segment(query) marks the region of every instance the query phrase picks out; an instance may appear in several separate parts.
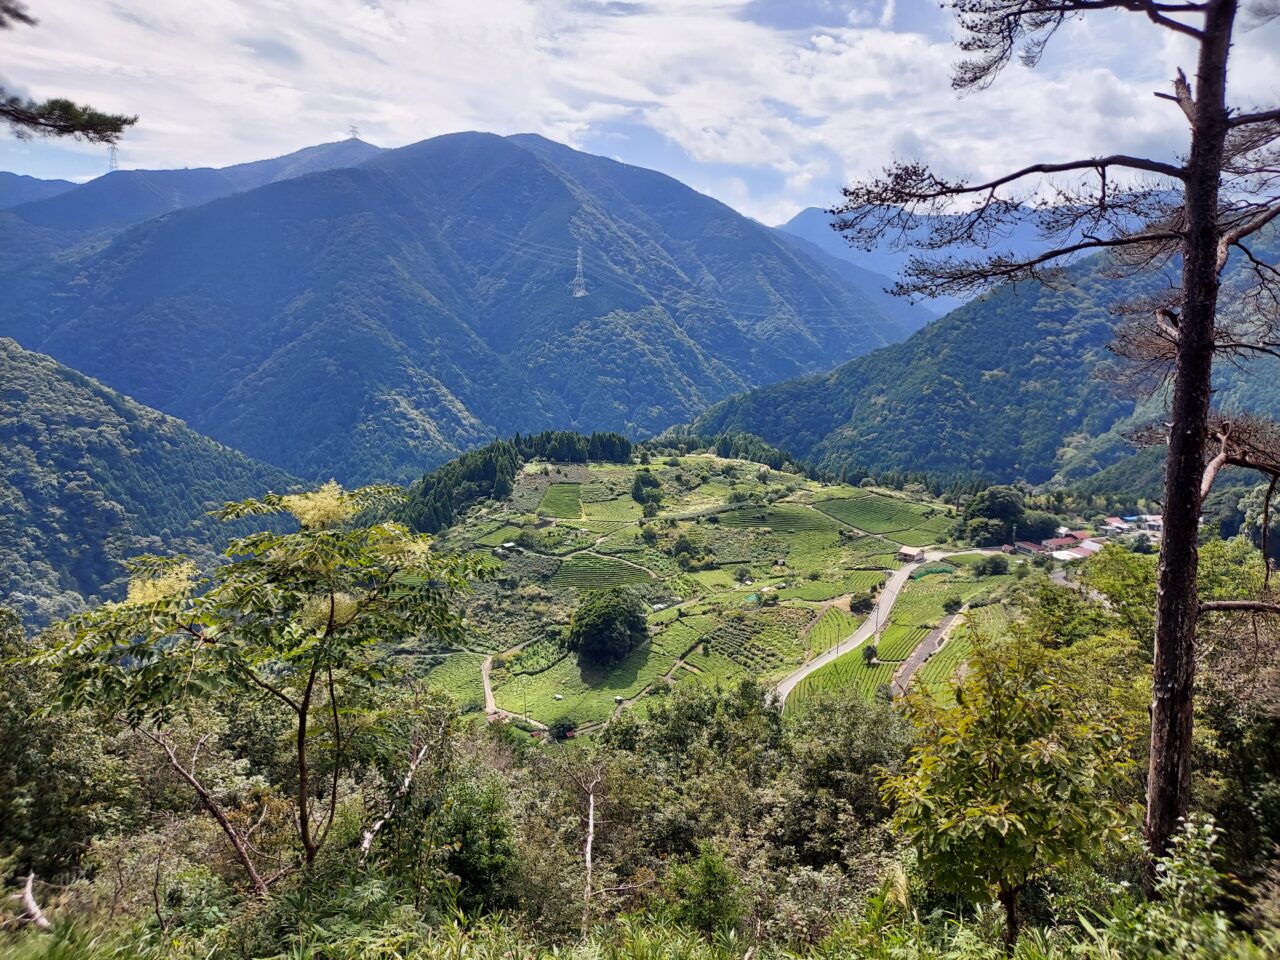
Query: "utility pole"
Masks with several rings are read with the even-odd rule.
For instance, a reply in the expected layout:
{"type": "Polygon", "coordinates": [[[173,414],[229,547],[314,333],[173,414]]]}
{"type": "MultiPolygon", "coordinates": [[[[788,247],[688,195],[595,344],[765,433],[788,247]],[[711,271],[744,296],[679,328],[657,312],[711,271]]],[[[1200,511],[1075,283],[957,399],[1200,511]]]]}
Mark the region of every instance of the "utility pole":
{"type": "Polygon", "coordinates": [[[572,296],[576,298],[587,296],[587,292],[583,267],[583,258],[582,249],[580,246],[577,251],[577,265],[576,274],[570,286],[572,296]]]}

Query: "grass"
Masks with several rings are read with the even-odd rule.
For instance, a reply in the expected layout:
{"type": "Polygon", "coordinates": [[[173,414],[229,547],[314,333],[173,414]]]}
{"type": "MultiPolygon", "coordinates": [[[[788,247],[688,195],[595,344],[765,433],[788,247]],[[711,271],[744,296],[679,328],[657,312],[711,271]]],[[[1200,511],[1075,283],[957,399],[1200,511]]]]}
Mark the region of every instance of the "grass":
{"type": "Polygon", "coordinates": [[[651,579],[646,571],[620,560],[592,554],[580,554],[569,558],[560,566],[550,580],[551,588],[582,590],[604,589],[635,583],[651,579]]]}
{"type": "Polygon", "coordinates": [[[580,485],[576,483],[553,483],[547,489],[539,506],[539,512],[556,518],[575,519],[582,517],[582,506],[579,493],[580,485]]]}

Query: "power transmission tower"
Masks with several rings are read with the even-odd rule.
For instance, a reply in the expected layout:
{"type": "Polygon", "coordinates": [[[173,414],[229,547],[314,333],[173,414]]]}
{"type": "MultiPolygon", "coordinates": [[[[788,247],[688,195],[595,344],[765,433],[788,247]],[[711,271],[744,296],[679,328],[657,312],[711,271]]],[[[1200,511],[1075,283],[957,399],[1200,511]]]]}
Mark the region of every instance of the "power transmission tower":
{"type": "Polygon", "coordinates": [[[113,144],[109,148],[109,171],[116,171],[119,169],[118,158],[118,147],[113,144]]]}
{"type": "Polygon", "coordinates": [[[359,139],[359,128],[353,124],[349,126],[348,133],[350,139],[359,139]]]}
{"type": "Polygon", "coordinates": [[[577,252],[577,265],[576,274],[571,284],[571,293],[573,297],[583,297],[587,296],[586,284],[583,269],[583,258],[581,246],[577,252]]]}

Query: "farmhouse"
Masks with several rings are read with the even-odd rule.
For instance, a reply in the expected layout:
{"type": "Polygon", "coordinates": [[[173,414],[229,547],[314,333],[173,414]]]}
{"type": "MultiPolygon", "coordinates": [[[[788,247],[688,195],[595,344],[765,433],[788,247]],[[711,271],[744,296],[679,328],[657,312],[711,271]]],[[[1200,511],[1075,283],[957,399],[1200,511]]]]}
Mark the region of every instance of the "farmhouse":
{"type": "Polygon", "coordinates": [[[1072,536],[1065,536],[1046,539],[1041,542],[1041,546],[1045,549],[1051,551],[1063,550],[1068,549],[1073,546],[1078,542],[1076,537],[1072,536]]]}
{"type": "Polygon", "coordinates": [[[896,558],[900,561],[907,563],[919,562],[925,560],[925,552],[922,548],[907,546],[901,546],[896,554],[896,558]]]}
{"type": "Polygon", "coordinates": [[[1130,532],[1133,528],[1132,524],[1117,516],[1107,517],[1105,522],[1100,529],[1104,536],[1118,536],[1130,532]]]}
{"type": "Polygon", "coordinates": [[[1019,541],[1014,544],[1014,552],[1033,556],[1045,552],[1043,547],[1039,544],[1028,541],[1019,541]]]}

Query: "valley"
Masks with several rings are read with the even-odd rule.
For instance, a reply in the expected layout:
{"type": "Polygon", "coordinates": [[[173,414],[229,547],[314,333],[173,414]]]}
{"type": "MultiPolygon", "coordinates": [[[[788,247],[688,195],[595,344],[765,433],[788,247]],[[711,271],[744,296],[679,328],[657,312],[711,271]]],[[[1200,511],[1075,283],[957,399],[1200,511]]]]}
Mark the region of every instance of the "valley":
{"type": "MultiPolygon", "coordinates": [[[[687,683],[726,688],[749,677],[791,703],[835,684],[857,688],[868,699],[906,685],[905,664],[948,615],[949,600],[969,605],[998,604],[1014,580],[1013,575],[973,576],[970,567],[983,553],[944,546],[955,518],[953,508],[927,497],[816,481],[758,464],[707,453],[664,457],[657,453],[649,465],[525,462],[507,501],[478,507],[438,537],[438,549],[482,556],[494,579],[477,583],[465,609],[469,625],[466,648],[418,662],[431,686],[450,695],[463,709],[512,720],[530,729],[589,732],[626,709],[644,713],[656,699],[687,683]],[[564,644],[564,631],[583,592],[623,586],[644,598],[650,639],[606,670],[583,664],[564,644]],[[657,495],[648,511],[632,496],[639,476],[657,495]],[[922,563],[898,558],[904,547],[927,547],[922,563]],[[876,643],[877,656],[864,660],[863,643],[876,643]]],[[[965,640],[959,637],[944,645],[955,669],[965,640]]],[[[931,668],[929,681],[946,688],[951,673],[931,668]]]]}

